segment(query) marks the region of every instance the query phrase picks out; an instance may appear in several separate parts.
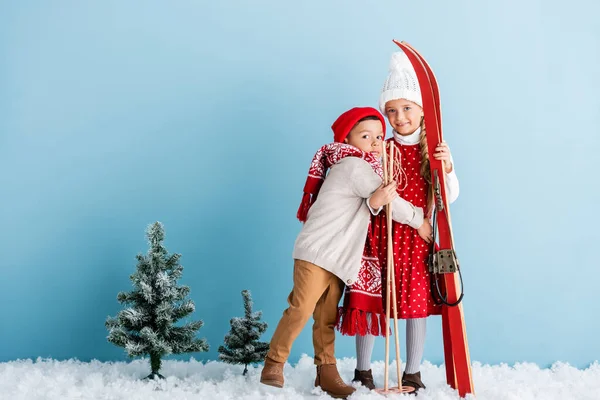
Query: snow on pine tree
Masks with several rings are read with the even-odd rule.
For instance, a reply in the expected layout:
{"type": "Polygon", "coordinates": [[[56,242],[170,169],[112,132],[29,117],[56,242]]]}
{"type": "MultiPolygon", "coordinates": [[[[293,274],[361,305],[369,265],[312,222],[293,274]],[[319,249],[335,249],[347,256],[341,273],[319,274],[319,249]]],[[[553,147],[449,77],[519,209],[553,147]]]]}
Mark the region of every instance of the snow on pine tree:
{"type": "Polygon", "coordinates": [[[225,337],[224,342],[225,346],[221,345],[218,350],[219,352],[219,359],[230,364],[243,364],[245,367],[242,375],[246,375],[248,370],[248,364],[256,363],[264,361],[269,348],[269,343],[259,341],[260,336],[267,330],[267,323],[259,321],[262,315],[262,311],[252,312],[253,305],[250,292],[243,289],[242,294],[244,302],[245,314],[244,318],[235,317],[230,320],[231,330],[225,337]]]}
{"type": "Polygon", "coordinates": [[[190,291],[189,286],[178,286],[177,281],[182,275],[183,267],[179,264],[180,254],[169,255],[163,244],[164,238],[164,228],[160,222],[156,222],[147,228],[146,234],[150,247],[147,255],[137,254],[137,270],[130,276],[134,289],[130,292],[120,292],[117,297],[118,301],[128,307],[118,313],[116,317],[108,317],[106,323],[109,333],[107,338],[109,342],[124,348],[129,357],[150,356],[151,372],[147,379],[164,378],[159,373],[162,357],[171,354],[208,351],[209,347],[205,339],[196,338],[197,331],[203,326],[203,321],[188,322],[181,326],[174,326],[177,321],[188,316],[196,310],[192,300],[186,299],[190,291]]]}

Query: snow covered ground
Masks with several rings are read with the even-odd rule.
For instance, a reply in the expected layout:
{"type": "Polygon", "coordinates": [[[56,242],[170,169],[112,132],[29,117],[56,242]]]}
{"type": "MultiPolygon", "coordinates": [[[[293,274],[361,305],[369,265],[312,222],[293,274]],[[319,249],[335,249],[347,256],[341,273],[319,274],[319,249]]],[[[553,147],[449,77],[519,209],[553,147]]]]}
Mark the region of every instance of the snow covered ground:
{"type": "MultiPolygon", "coordinates": [[[[233,366],[218,362],[203,363],[196,361],[165,361],[161,372],[168,378],[160,384],[139,380],[148,374],[148,361],[138,360],[129,363],[121,362],[112,363],[44,360],[29,360],[0,363],[0,400],[39,400],[91,399],[98,400],[118,399],[137,400],[166,400],[267,399],[271,400],[330,399],[327,395],[313,387],[315,372],[311,357],[303,356],[295,367],[285,365],[286,387],[282,390],[259,384],[260,366],[250,368],[247,378],[241,375],[243,367],[233,366]]],[[[512,367],[505,365],[490,366],[474,363],[473,370],[475,387],[478,400],[556,400],[561,399],[600,400],[600,365],[598,362],[583,370],[558,362],[549,369],[542,369],[534,364],[518,364],[512,367]]],[[[419,400],[443,400],[458,399],[458,395],[445,384],[444,368],[425,363],[421,370],[428,388],[418,396],[419,400]]],[[[341,375],[348,382],[352,379],[355,359],[341,359],[339,363],[341,375]]],[[[361,387],[350,399],[355,400],[380,399],[386,398],[361,387]]],[[[377,386],[383,385],[383,362],[375,362],[373,369],[377,386]]],[[[387,398],[415,398],[407,396],[392,395],[387,398]]],[[[395,374],[395,367],[391,367],[391,378],[395,374]]]]}

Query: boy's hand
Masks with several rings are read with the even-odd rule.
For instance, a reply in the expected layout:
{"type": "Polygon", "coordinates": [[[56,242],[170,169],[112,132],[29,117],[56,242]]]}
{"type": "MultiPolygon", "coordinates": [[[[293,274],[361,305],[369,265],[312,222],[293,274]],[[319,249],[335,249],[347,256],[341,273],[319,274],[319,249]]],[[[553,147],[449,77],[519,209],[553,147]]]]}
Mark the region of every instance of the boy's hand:
{"type": "Polygon", "coordinates": [[[396,181],[391,181],[388,185],[384,186],[383,184],[376,190],[370,198],[369,201],[370,206],[373,210],[377,210],[383,206],[392,202],[398,195],[396,191],[397,185],[396,181]]]}
{"type": "Polygon", "coordinates": [[[432,233],[433,235],[433,232],[432,227],[428,218],[425,218],[423,224],[417,229],[419,236],[423,239],[429,244],[432,242],[433,238],[432,233]]]}

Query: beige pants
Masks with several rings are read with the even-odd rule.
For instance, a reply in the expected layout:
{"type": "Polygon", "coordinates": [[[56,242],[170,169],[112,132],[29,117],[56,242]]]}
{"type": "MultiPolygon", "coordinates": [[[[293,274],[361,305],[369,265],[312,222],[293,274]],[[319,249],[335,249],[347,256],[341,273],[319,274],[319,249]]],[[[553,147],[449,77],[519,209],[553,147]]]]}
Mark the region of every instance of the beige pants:
{"type": "Polygon", "coordinates": [[[343,292],[344,284],[337,276],[311,263],[300,260],[295,260],[294,267],[294,286],[288,298],[289,307],[285,310],[271,340],[270,349],[267,356],[276,362],[285,362],[289,355],[293,343],[312,314],[314,319],[313,330],[314,361],[316,365],[329,364],[335,364],[334,348],[335,334],[334,329],[337,316],[338,304],[343,292]]]}

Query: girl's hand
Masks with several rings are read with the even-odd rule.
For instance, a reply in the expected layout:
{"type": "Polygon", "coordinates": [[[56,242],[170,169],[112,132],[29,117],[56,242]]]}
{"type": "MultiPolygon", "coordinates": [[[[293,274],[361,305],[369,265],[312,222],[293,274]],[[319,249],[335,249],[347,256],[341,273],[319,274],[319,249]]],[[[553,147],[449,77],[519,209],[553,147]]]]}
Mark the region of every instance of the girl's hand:
{"type": "Polygon", "coordinates": [[[433,238],[433,232],[432,227],[428,218],[425,218],[423,224],[417,230],[419,236],[429,244],[432,242],[433,238]]]}
{"type": "Polygon", "coordinates": [[[392,202],[398,195],[396,191],[397,185],[396,181],[391,181],[387,186],[381,185],[373,194],[369,200],[369,204],[373,210],[377,210],[383,206],[392,202]]]}
{"type": "Polygon", "coordinates": [[[444,170],[447,174],[453,171],[453,167],[451,160],[451,155],[450,150],[446,142],[442,142],[435,148],[434,158],[443,162],[444,170]]]}

